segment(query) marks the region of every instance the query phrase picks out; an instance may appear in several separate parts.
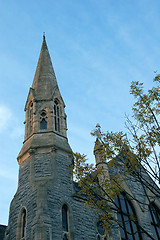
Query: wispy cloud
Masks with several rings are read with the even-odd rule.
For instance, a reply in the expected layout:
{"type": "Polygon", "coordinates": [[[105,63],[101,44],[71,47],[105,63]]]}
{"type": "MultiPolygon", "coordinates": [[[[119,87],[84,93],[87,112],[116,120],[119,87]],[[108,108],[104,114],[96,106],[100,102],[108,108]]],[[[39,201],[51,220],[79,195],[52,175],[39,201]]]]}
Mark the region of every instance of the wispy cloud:
{"type": "Polygon", "coordinates": [[[3,104],[0,104],[0,132],[1,134],[8,129],[9,131],[9,135],[13,140],[13,138],[17,138],[21,137],[24,133],[24,131],[23,127],[21,127],[18,123],[16,116],[14,116],[13,112],[8,107],[3,104]]]}
{"type": "Polygon", "coordinates": [[[4,105],[0,104],[0,132],[1,132],[6,129],[7,126],[12,116],[12,113],[9,108],[8,108],[4,105]]]}

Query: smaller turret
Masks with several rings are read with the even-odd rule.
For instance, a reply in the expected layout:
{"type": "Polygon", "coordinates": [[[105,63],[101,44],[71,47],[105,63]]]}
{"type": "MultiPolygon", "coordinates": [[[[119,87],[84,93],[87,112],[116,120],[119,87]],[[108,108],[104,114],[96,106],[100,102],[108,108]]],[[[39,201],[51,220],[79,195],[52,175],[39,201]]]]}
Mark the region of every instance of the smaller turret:
{"type": "Polygon", "coordinates": [[[104,149],[103,149],[104,147],[101,142],[100,142],[97,137],[94,148],[94,153],[96,162],[98,178],[99,178],[99,183],[103,186],[104,183],[106,179],[106,177],[109,178],[109,174],[107,162],[104,154],[104,149]]]}

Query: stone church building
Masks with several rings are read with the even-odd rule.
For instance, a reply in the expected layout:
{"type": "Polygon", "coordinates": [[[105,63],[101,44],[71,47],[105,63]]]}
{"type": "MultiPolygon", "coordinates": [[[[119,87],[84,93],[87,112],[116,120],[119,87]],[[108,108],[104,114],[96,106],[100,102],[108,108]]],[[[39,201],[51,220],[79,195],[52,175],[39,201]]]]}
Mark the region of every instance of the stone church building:
{"type": "MultiPolygon", "coordinates": [[[[105,236],[105,234],[98,224],[98,218],[94,211],[89,210],[83,203],[83,199],[78,193],[77,185],[73,182],[72,175],[69,168],[73,162],[72,151],[66,133],[67,129],[65,109],[65,104],[63,100],[59,89],[47,46],[45,36],[43,36],[43,42],[37,67],[32,86],[29,91],[25,107],[25,136],[22,148],[18,156],[19,170],[18,188],[11,203],[10,207],[9,220],[3,238],[4,226],[0,226],[0,239],[9,240],[106,240],[146,240],[152,239],[144,233],[141,233],[137,227],[128,216],[127,222],[122,213],[119,218],[123,226],[122,230],[117,227],[113,228],[109,235],[105,236]]],[[[143,198],[141,204],[133,201],[132,203],[125,199],[119,197],[117,201],[121,208],[125,208],[128,214],[134,214],[139,224],[155,239],[160,239],[160,203],[157,198],[152,205],[144,208],[143,203],[147,203],[147,199],[143,198]]],[[[126,184],[127,190],[133,195],[142,190],[131,182],[126,184]]],[[[95,152],[96,162],[99,157],[95,152]]]]}

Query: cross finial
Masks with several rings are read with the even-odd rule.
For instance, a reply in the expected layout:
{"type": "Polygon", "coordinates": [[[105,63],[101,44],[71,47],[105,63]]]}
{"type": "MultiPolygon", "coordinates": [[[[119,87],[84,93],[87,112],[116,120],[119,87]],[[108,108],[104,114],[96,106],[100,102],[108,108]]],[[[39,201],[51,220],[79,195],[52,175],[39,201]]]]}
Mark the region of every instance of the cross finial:
{"type": "Polygon", "coordinates": [[[43,40],[45,40],[45,32],[43,32],[43,40]]]}

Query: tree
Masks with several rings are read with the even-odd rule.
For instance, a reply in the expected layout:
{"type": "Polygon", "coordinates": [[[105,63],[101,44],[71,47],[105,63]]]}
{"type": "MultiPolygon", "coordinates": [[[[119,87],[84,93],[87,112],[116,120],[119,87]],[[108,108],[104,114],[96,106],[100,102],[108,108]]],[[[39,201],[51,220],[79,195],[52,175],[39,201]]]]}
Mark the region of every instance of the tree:
{"type": "MultiPolygon", "coordinates": [[[[155,199],[160,197],[160,188],[156,185],[160,183],[160,168],[159,157],[160,135],[160,127],[159,123],[160,111],[160,75],[158,75],[153,79],[154,87],[146,92],[145,93],[143,83],[136,82],[132,82],[130,89],[130,93],[134,96],[135,102],[132,108],[133,115],[132,120],[126,117],[126,123],[127,133],[119,132],[103,132],[99,124],[98,123],[95,129],[91,134],[96,138],[94,149],[94,151],[96,158],[96,165],[89,164],[85,155],[77,153],[74,154],[74,166],[73,170],[74,176],[81,189],[80,194],[82,194],[86,197],[85,202],[89,207],[93,207],[99,216],[102,225],[106,232],[109,232],[113,223],[119,224],[121,228],[123,228],[122,224],[117,220],[116,213],[122,211],[116,201],[117,197],[124,195],[131,200],[137,201],[141,205],[141,197],[144,196],[148,199],[147,205],[155,199]],[[124,186],[124,181],[128,183],[132,182],[141,186],[139,194],[133,197],[130,193],[124,186]]],[[[150,239],[154,239],[145,229],[138,225],[139,232],[140,231],[147,235],[150,239]]],[[[130,215],[130,220],[137,224],[136,218],[130,215]]],[[[124,212],[123,214],[127,215],[128,213],[124,212]]]]}

